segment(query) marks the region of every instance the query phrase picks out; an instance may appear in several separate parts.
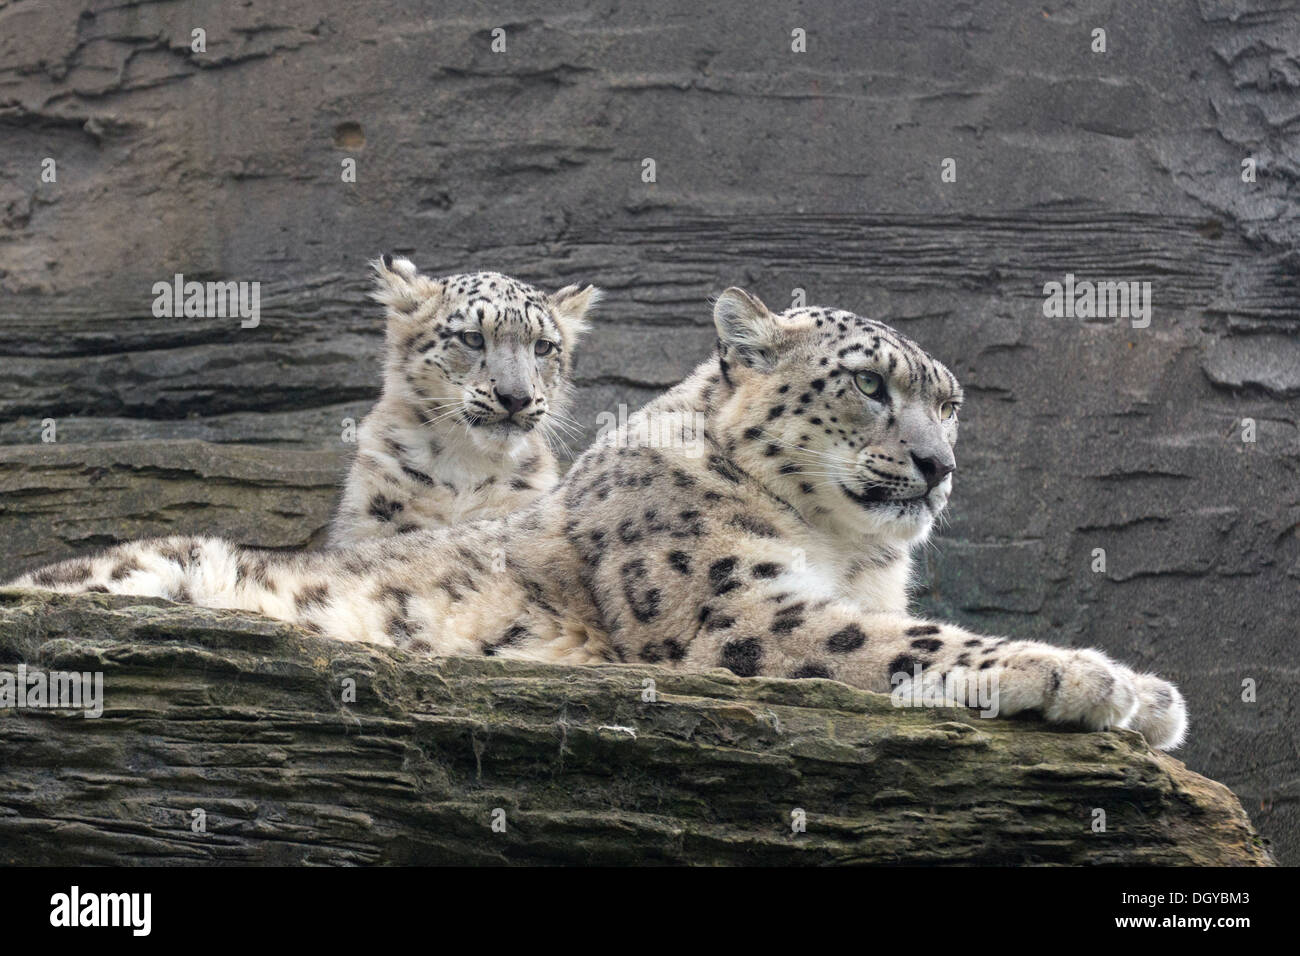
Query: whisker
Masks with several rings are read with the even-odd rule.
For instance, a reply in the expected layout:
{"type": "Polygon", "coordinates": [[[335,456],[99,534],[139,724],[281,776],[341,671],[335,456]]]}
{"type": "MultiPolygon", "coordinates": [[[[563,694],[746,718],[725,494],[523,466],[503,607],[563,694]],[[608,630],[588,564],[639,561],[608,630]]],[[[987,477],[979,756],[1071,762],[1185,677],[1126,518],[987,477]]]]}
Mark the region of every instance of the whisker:
{"type": "Polygon", "coordinates": [[[553,452],[556,451],[555,444],[557,442],[563,450],[565,459],[573,459],[572,451],[562,437],[554,431],[550,423],[543,421],[542,426],[542,433],[544,438],[551,447],[553,452]]]}
{"type": "Polygon", "coordinates": [[[785,448],[802,453],[822,461],[839,461],[847,465],[856,465],[856,459],[831,451],[819,451],[791,443],[760,428],[759,431],[760,435],[772,443],[785,448]]]}
{"type": "Polygon", "coordinates": [[[552,422],[543,422],[551,427],[561,429],[568,435],[576,440],[583,436],[583,431],[576,427],[557,420],[552,422]]]}
{"type": "Polygon", "coordinates": [[[585,432],[585,426],[580,422],[567,416],[559,415],[553,412],[549,412],[548,417],[557,424],[568,428],[579,434],[585,432]]]}
{"type": "Polygon", "coordinates": [[[462,408],[457,408],[447,412],[446,412],[432,419],[425,420],[423,424],[427,426],[436,424],[444,420],[460,414],[463,410],[462,408]]]}

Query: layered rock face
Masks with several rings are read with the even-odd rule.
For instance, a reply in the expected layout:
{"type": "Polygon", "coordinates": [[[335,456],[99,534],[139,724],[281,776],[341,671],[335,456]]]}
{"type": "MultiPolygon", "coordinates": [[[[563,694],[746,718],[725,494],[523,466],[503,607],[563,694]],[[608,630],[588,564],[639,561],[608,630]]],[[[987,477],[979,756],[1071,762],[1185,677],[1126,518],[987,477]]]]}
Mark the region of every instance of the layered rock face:
{"type": "Polygon", "coordinates": [[[319,542],[350,446],[344,438],[377,394],[382,336],[380,309],[366,300],[365,260],[384,251],[408,255],[428,272],[499,269],[548,288],[593,281],[610,293],[578,357],[577,418],[590,434],[623,403],[633,409],[687,372],[712,346],[708,298],[735,283],[779,308],[802,297],[891,321],[951,366],[968,390],[951,519],[924,560],[923,608],[982,631],[1093,646],[1179,682],[1192,706],[1187,765],[1233,786],[1283,862],[1300,863],[1300,762],[1294,745],[1300,684],[1294,664],[1300,606],[1300,150],[1294,132],[1300,41],[1296,11],[1271,0],[1188,0],[1159,6],[1082,3],[1057,11],[1005,0],[969,5],[832,0],[793,13],[787,3],[587,3],[497,19],[483,4],[325,0],[106,4],[5,4],[0,16],[0,576],[127,537],[183,531],[227,534],[252,545],[308,548],[319,542]],[[157,311],[155,285],[185,280],[258,283],[258,321],[157,311]],[[1057,317],[1049,287],[1136,281],[1144,314],[1089,314],[1080,296],[1057,317]]]}

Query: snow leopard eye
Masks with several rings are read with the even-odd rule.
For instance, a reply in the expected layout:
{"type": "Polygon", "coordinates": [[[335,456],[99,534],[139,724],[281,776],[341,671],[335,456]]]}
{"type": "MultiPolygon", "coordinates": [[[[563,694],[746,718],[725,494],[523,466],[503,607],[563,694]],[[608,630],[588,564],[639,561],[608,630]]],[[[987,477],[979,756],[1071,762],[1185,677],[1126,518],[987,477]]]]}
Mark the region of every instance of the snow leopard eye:
{"type": "Polygon", "coordinates": [[[550,354],[554,349],[554,343],[546,340],[538,340],[534,346],[534,353],[538,356],[544,356],[550,354]]]}
{"type": "Polygon", "coordinates": [[[481,349],[484,345],[484,337],[480,332],[467,330],[460,333],[460,340],[467,346],[473,349],[481,349]]]}
{"type": "Polygon", "coordinates": [[[940,406],[939,412],[941,420],[950,420],[956,417],[958,406],[953,402],[949,401],[944,403],[940,406]]]}
{"type": "Polygon", "coordinates": [[[882,378],[879,374],[869,371],[859,371],[854,376],[854,381],[858,389],[866,396],[879,399],[883,397],[884,389],[884,383],[882,378]]]}

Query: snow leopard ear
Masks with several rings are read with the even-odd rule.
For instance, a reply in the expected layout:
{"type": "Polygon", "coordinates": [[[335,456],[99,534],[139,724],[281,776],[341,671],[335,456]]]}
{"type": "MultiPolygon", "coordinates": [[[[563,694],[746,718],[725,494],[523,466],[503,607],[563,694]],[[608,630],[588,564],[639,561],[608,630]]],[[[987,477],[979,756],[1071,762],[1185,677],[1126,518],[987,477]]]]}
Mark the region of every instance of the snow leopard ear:
{"type": "Polygon", "coordinates": [[[775,367],[779,350],[786,337],[786,332],[775,315],[755,296],[737,287],[731,287],[724,291],[715,302],[713,316],[721,348],[732,352],[737,360],[747,366],[762,371],[768,371],[775,367]]]}
{"type": "Polygon", "coordinates": [[[391,319],[413,316],[431,301],[439,297],[441,285],[438,281],[420,274],[412,262],[386,254],[370,263],[375,274],[375,288],[370,297],[387,307],[391,319]]]}
{"type": "Polygon", "coordinates": [[[554,318],[569,344],[575,341],[590,327],[585,316],[599,301],[604,293],[590,284],[584,288],[577,285],[569,285],[549,297],[551,310],[554,318]]]}

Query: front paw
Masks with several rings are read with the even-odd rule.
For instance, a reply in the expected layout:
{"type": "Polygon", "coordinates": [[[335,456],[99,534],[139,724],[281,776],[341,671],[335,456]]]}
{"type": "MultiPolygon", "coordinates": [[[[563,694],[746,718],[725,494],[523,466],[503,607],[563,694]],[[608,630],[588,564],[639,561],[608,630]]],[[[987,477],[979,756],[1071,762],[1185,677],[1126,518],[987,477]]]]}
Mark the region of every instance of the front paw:
{"type": "Polygon", "coordinates": [[[1094,730],[1128,726],[1139,706],[1139,693],[1132,674],[1096,650],[1068,650],[1034,642],[1009,645],[998,676],[1000,709],[1007,714],[1036,709],[1049,722],[1075,724],[1094,730]]]}
{"type": "Polygon", "coordinates": [[[1150,745],[1161,750],[1173,750],[1180,746],[1185,739],[1188,722],[1187,710],[1184,698],[1175,685],[1153,675],[1135,675],[1131,676],[1138,693],[1138,706],[1135,713],[1127,725],[1142,733],[1150,745]]]}

